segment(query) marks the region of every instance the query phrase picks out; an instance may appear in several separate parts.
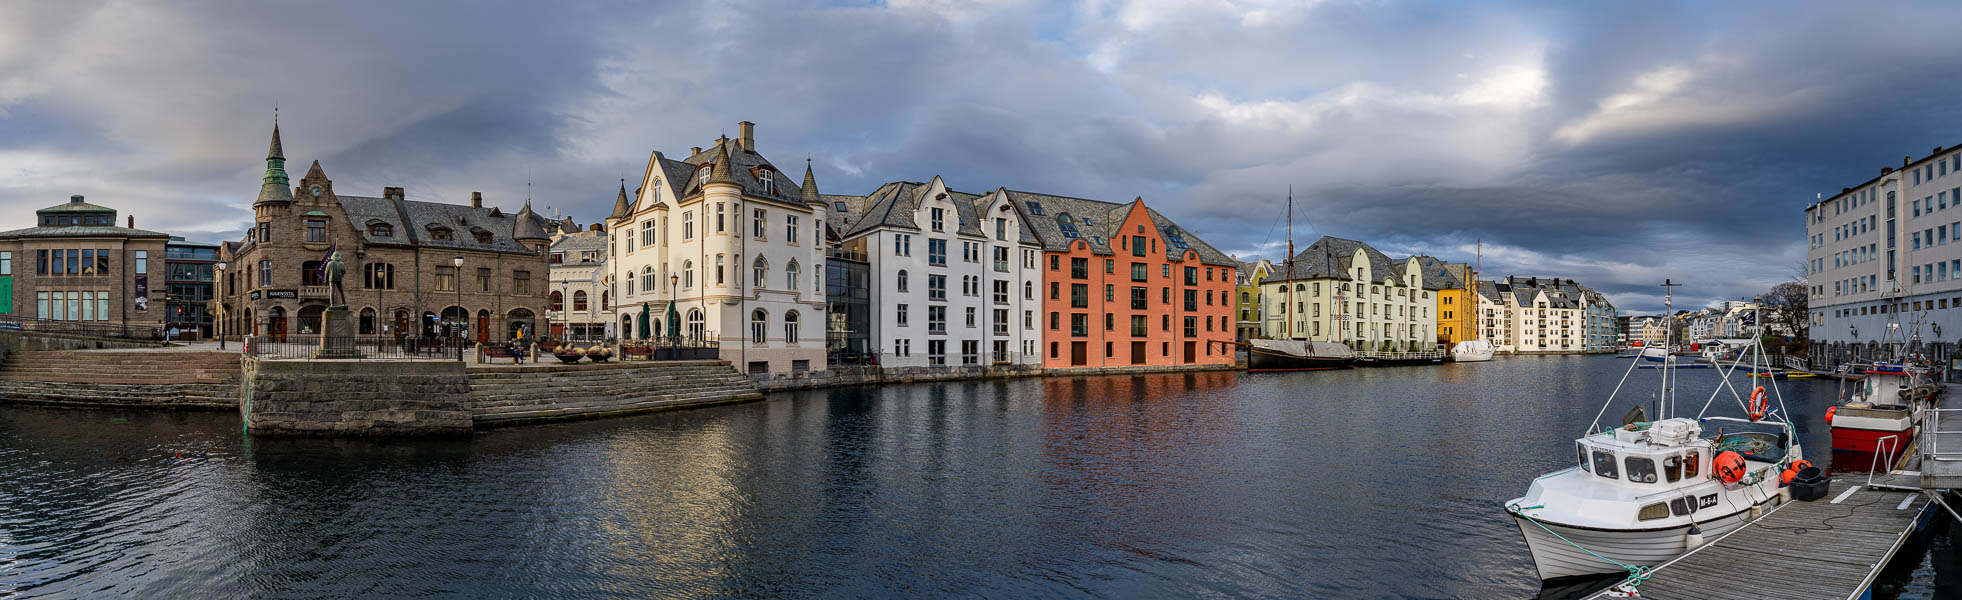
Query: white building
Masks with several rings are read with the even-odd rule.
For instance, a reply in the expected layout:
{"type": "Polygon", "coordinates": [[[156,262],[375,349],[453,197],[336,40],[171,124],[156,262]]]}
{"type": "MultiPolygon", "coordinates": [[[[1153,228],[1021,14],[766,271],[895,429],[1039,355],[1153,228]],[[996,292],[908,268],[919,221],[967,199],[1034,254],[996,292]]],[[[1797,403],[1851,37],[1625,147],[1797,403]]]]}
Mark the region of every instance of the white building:
{"type": "Polygon", "coordinates": [[[1900,342],[1913,335],[1925,342],[1953,342],[1962,325],[1962,148],[1935,147],[1929,156],[1916,160],[1904,157],[1900,168],[1881,167],[1878,176],[1806,207],[1810,325],[1809,337],[1816,345],[1873,344],[1889,339],[1888,324],[1895,321],[1902,327],[1889,341],[1900,342]]]}
{"type": "Polygon", "coordinates": [[[1479,325],[1484,329],[1484,336],[1501,353],[1572,353],[1609,350],[1605,323],[1613,323],[1613,309],[1600,294],[1571,280],[1531,277],[1508,277],[1503,280],[1478,282],[1479,325]]]}
{"type": "Polygon", "coordinates": [[[1432,276],[1447,278],[1427,281],[1424,267],[1417,257],[1395,260],[1363,242],[1325,236],[1283,263],[1264,279],[1259,289],[1267,304],[1262,313],[1266,338],[1337,342],[1365,352],[1399,352],[1437,349],[1436,290],[1456,285],[1440,272],[1432,276]]]}
{"type": "Polygon", "coordinates": [[[695,148],[685,160],[671,160],[658,151],[652,153],[634,202],[617,204],[606,228],[611,234],[609,256],[623,339],[642,338],[641,330],[660,337],[672,330],[684,338],[719,341],[721,358],[752,374],[825,369],[823,221],[826,211],[808,164],[802,187],[757,152],[752,122],[739,122],[739,139],[720,138],[709,149],[695,148]]]}
{"type": "Polygon", "coordinates": [[[830,197],[837,211],[841,203],[846,213],[840,248],[862,254],[869,263],[872,316],[871,340],[884,367],[904,367],[997,364],[1040,364],[1040,258],[1042,246],[1002,192],[977,195],[951,191],[938,175],[927,183],[899,182],[886,184],[864,197],[830,197]]]}
{"type": "MultiPolygon", "coordinates": [[[[605,341],[617,337],[611,306],[612,295],[609,284],[611,276],[607,259],[607,238],[602,224],[594,224],[590,230],[581,231],[568,220],[553,227],[548,286],[551,291],[546,316],[550,323],[550,337],[557,339],[585,342],[605,341]]],[[[625,197],[624,184],[621,190],[621,203],[625,197]]]]}

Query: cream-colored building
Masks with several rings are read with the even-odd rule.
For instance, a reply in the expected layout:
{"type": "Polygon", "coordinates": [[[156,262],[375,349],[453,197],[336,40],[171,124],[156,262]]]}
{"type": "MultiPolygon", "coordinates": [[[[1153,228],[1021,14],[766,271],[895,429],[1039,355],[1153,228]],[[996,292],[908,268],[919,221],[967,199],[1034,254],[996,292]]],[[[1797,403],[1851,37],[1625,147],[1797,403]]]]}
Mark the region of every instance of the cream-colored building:
{"type": "Polygon", "coordinates": [[[1325,236],[1289,260],[1277,265],[1259,287],[1264,298],[1263,333],[1266,338],[1340,342],[1362,351],[1379,352],[1436,350],[1435,292],[1426,286],[1423,265],[1414,257],[1395,260],[1362,242],[1325,236]]]}
{"type": "Polygon", "coordinates": [[[639,189],[631,202],[619,201],[607,223],[611,246],[608,253],[622,338],[659,337],[673,329],[683,338],[718,341],[720,357],[748,373],[779,373],[825,369],[824,219],[827,212],[808,164],[802,186],[757,152],[753,122],[740,122],[738,139],[722,138],[678,161],[653,151],[639,189]]]}
{"type": "Polygon", "coordinates": [[[549,331],[552,338],[582,342],[598,342],[617,338],[617,328],[613,323],[612,297],[607,256],[607,237],[602,224],[594,224],[591,229],[582,231],[569,221],[558,222],[552,230],[552,244],[550,248],[550,294],[546,316],[551,323],[549,331]]]}
{"type": "Polygon", "coordinates": [[[1477,298],[1480,323],[1486,339],[1501,353],[1577,353],[1589,350],[1589,307],[1612,309],[1601,295],[1568,279],[1528,277],[1508,277],[1503,280],[1479,282],[1477,298]]]}

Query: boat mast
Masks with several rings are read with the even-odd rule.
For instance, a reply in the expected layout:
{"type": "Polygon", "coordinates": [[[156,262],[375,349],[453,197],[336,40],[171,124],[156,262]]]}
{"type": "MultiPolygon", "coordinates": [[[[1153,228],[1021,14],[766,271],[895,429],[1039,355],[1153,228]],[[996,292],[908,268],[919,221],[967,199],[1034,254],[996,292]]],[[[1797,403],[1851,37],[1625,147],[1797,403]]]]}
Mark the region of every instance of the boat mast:
{"type": "Polygon", "coordinates": [[[1284,338],[1293,341],[1292,330],[1292,316],[1291,312],[1294,308],[1293,284],[1294,274],[1294,257],[1295,251],[1292,239],[1292,188],[1291,183],[1288,187],[1287,204],[1287,256],[1284,262],[1287,273],[1282,285],[1286,292],[1285,305],[1283,309],[1284,323],[1284,338]]]}
{"type": "Polygon", "coordinates": [[[1664,355],[1661,366],[1658,370],[1662,373],[1663,382],[1658,403],[1658,420],[1668,418],[1673,402],[1673,382],[1668,375],[1673,362],[1673,355],[1671,351],[1671,340],[1673,340],[1673,287],[1678,287],[1682,285],[1666,278],[1662,286],[1666,289],[1665,304],[1665,336],[1663,344],[1664,355]]]}
{"type": "Polygon", "coordinates": [[[1471,311],[1469,322],[1472,332],[1471,341],[1477,341],[1482,339],[1482,330],[1479,326],[1477,311],[1478,310],[1476,284],[1478,273],[1482,268],[1482,240],[1475,237],[1475,260],[1472,270],[1468,275],[1466,283],[1467,298],[1471,311]]]}

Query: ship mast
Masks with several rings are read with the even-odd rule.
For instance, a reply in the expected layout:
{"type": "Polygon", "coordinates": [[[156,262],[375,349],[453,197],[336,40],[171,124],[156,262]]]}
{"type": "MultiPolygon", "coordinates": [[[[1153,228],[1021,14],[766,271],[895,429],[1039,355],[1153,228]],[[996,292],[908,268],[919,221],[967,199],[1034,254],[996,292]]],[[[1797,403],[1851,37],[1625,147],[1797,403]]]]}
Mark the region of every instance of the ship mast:
{"type": "Polygon", "coordinates": [[[1293,286],[1291,282],[1294,276],[1294,257],[1295,251],[1292,239],[1292,188],[1291,183],[1288,187],[1287,204],[1287,256],[1284,262],[1287,271],[1287,275],[1282,284],[1287,293],[1283,311],[1284,321],[1284,339],[1292,340],[1292,311],[1294,306],[1293,286]]]}

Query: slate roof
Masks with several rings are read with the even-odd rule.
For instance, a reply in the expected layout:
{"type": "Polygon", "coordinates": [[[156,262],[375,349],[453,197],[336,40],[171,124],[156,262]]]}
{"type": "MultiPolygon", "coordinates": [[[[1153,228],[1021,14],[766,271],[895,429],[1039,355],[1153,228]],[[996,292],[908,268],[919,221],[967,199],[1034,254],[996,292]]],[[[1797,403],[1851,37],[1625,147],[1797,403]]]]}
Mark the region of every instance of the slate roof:
{"type": "Polygon", "coordinates": [[[742,185],[744,195],[774,199],[789,203],[801,203],[802,192],[800,183],[782,172],[760,154],[740,147],[740,141],[725,138],[700,153],[681,160],[679,170],[663,164],[663,169],[668,172],[668,180],[670,185],[680,181],[683,185],[676,197],[685,197],[700,191],[701,181],[693,174],[700,165],[712,164],[722,147],[726,145],[730,162],[729,166],[734,180],[742,185]],[[774,180],[775,193],[766,193],[761,179],[752,173],[765,172],[774,180]]]}
{"type": "Polygon", "coordinates": [[[38,227],[26,228],[0,232],[0,239],[8,239],[34,237],[87,237],[170,238],[169,234],[159,232],[115,226],[70,226],[38,227]]]}
{"type": "MultiPolygon", "coordinates": [[[[1004,189],[1009,198],[1022,209],[1024,219],[1048,251],[1066,251],[1073,239],[1066,236],[1059,222],[1066,214],[1082,240],[1097,254],[1114,254],[1110,244],[1111,225],[1121,221],[1130,209],[1130,203],[1121,204],[1102,201],[1004,189]]],[[[1144,207],[1161,236],[1168,237],[1175,228],[1189,248],[1197,252],[1202,263],[1237,268],[1238,262],[1149,207],[1144,207]]],[[[1167,256],[1175,259],[1184,251],[1167,242],[1165,250],[1167,256]]]]}
{"type": "Polygon", "coordinates": [[[553,242],[550,250],[557,252],[602,251],[605,249],[607,242],[606,233],[600,232],[588,231],[563,235],[553,242]]]}
{"type": "MultiPolygon", "coordinates": [[[[425,247],[454,248],[532,254],[514,238],[519,216],[502,212],[495,207],[476,208],[466,205],[359,196],[337,195],[350,223],[360,231],[367,243],[387,245],[417,245],[425,247]],[[428,234],[430,224],[452,229],[452,240],[432,240],[428,234]],[[373,235],[369,225],[379,222],[388,224],[392,230],[393,236],[381,237],[373,235]],[[479,230],[491,232],[491,243],[485,244],[476,242],[474,232],[479,230]]],[[[533,227],[542,232],[546,220],[533,214],[531,218],[533,227]]]]}
{"type": "Polygon", "coordinates": [[[1274,273],[1269,275],[1267,281],[1289,281],[1313,279],[1344,278],[1352,267],[1353,256],[1358,248],[1363,250],[1369,262],[1369,270],[1378,281],[1386,274],[1400,274],[1401,261],[1393,261],[1388,256],[1369,245],[1360,241],[1324,236],[1295,255],[1291,264],[1285,263],[1277,265],[1274,273]]]}
{"type": "Polygon", "coordinates": [[[1421,282],[1424,289],[1431,290],[1460,289],[1464,287],[1464,283],[1457,275],[1453,273],[1448,263],[1440,259],[1426,255],[1419,255],[1415,257],[1420,265],[1421,275],[1421,282]]]}
{"type": "Polygon", "coordinates": [[[840,234],[850,228],[851,224],[864,215],[868,202],[868,196],[822,194],[821,201],[827,205],[826,222],[827,226],[840,234]],[[838,209],[839,203],[843,203],[844,209],[838,209]]]}
{"type": "MultiPolygon", "coordinates": [[[[918,230],[916,213],[919,209],[922,197],[932,185],[928,183],[908,182],[894,182],[883,185],[866,198],[866,207],[843,233],[844,238],[856,237],[879,227],[892,227],[913,230],[918,230]]],[[[976,204],[981,196],[948,189],[947,192],[955,208],[956,234],[984,237],[976,204]]]]}
{"type": "Polygon", "coordinates": [[[85,202],[75,202],[71,201],[37,210],[35,214],[84,212],[91,213],[112,213],[116,210],[110,208],[85,202]]]}

